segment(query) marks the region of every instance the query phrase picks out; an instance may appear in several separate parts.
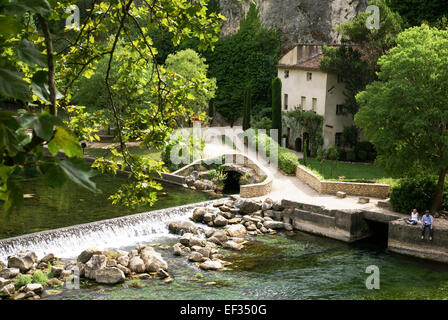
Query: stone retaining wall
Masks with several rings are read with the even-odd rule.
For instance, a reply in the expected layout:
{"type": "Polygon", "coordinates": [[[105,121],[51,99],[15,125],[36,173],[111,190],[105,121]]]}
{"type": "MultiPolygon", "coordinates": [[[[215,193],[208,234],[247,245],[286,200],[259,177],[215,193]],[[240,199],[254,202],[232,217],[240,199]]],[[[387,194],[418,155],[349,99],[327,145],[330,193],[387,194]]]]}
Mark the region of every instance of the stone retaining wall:
{"type": "MultiPolygon", "coordinates": [[[[240,196],[243,198],[247,198],[258,197],[266,195],[270,193],[272,189],[273,179],[272,175],[259,166],[246,156],[242,154],[238,153],[224,154],[225,159],[225,163],[231,163],[240,164],[246,166],[255,170],[257,174],[261,176],[265,175],[266,179],[260,183],[240,186],[240,196]]],[[[176,171],[171,175],[180,176],[185,175],[191,167],[196,165],[202,162],[211,159],[200,159],[176,171]]]]}
{"type": "Polygon", "coordinates": [[[335,194],[340,191],[349,194],[347,195],[370,197],[386,199],[390,194],[390,186],[385,184],[360,183],[344,182],[323,181],[315,174],[306,168],[298,164],[296,171],[296,176],[302,181],[321,194],[335,194]]]}
{"type": "Polygon", "coordinates": [[[426,230],[426,235],[424,240],[421,240],[421,225],[409,225],[400,219],[389,223],[388,248],[390,251],[419,258],[431,260],[439,262],[448,263],[448,228],[436,221],[434,229],[434,237],[432,241],[428,241],[429,235],[429,230],[426,230]]]}

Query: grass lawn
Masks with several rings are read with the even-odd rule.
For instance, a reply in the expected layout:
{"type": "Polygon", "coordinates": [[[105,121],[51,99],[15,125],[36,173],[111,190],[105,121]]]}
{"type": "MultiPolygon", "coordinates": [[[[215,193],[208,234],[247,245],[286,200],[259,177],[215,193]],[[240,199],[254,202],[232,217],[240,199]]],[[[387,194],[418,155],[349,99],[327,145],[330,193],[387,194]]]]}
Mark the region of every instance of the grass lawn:
{"type": "MultiPolygon", "coordinates": [[[[306,167],[325,180],[330,181],[360,182],[379,183],[388,184],[392,186],[396,184],[399,180],[389,175],[381,168],[372,164],[373,165],[351,163],[327,160],[319,161],[315,159],[308,158],[306,167]]],[[[300,160],[300,164],[303,165],[303,160],[300,160]]]]}
{"type": "MultiPolygon", "coordinates": [[[[133,147],[128,147],[128,149],[131,154],[135,154],[140,155],[151,158],[151,159],[159,161],[161,160],[161,155],[162,151],[151,150],[146,148],[142,148],[135,146],[131,146],[133,147]]],[[[97,158],[102,157],[106,158],[106,159],[111,157],[112,155],[110,151],[111,150],[100,148],[86,148],[84,154],[86,156],[97,158]]]]}

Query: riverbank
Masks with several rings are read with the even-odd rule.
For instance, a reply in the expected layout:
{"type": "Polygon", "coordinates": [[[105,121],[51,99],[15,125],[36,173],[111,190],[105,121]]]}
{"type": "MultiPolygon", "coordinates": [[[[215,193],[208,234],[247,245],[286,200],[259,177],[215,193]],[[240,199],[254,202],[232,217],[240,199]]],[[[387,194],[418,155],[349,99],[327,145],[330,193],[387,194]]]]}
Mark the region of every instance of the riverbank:
{"type": "MultiPolygon", "coordinates": [[[[16,253],[21,249],[41,249],[39,257],[60,247],[58,255],[63,258],[63,270],[77,265],[82,250],[108,259],[95,258],[107,268],[125,268],[115,265],[120,257],[113,257],[112,252],[120,252],[129,258],[142,255],[143,251],[157,252],[157,257],[165,261],[168,267],[160,271],[147,272],[145,263],[143,273],[131,271],[124,280],[119,271],[114,273],[119,283],[114,285],[97,283],[95,279],[82,280],[80,290],[68,290],[64,287],[56,288],[45,287],[37,289],[43,299],[80,299],[96,297],[109,299],[134,297],[158,299],[193,298],[211,298],[204,292],[213,292],[212,297],[231,297],[301,299],[360,299],[391,298],[442,297],[440,292],[433,292],[430,288],[422,287],[416,276],[427,276],[426,272],[443,271],[431,283],[432,288],[444,289],[448,281],[443,275],[448,275],[448,266],[389,254],[369,239],[348,243],[315,236],[298,230],[298,217],[290,209],[297,204],[289,202],[259,201],[235,198],[237,200],[225,199],[125,217],[24,236],[0,241],[0,249],[9,246],[11,252],[16,253]],[[365,268],[370,265],[377,265],[381,271],[381,277],[386,279],[388,291],[375,293],[364,288],[365,268]],[[82,247],[96,246],[103,249],[96,251],[82,247]],[[255,296],[246,296],[247,292],[252,292],[255,296]],[[351,283],[352,289],[346,287],[346,283],[351,283]],[[412,274],[402,271],[410,269],[412,274]],[[196,294],[192,287],[201,292],[196,294]],[[414,284],[410,281],[415,275],[414,284]]],[[[320,208],[303,205],[301,211],[316,211],[320,208]]],[[[351,211],[350,217],[373,218],[368,213],[363,216],[351,211]]],[[[24,298],[28,289],[19,287],[18,291],[19,297],[24,298]]],[[[377,220],[383,223],[394,217],[382,215],[377,220]]],[[[343,213],[332,210],[335,220],[345,221],[337,216],[343,213]]],[[[28,299],[36,299],[36,294],[28,293],[28,299]]],[[[88,260],[80,267],[86,269],[88,260]]],[[[319,215],[326,216],[322,210],[319,215]]]]}

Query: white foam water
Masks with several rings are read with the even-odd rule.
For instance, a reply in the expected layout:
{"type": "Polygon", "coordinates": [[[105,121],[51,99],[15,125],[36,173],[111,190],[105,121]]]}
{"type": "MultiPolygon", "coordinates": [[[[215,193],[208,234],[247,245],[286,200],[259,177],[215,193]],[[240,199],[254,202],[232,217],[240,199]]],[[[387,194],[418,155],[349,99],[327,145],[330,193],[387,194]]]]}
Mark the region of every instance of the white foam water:
{"type": "Polygon", "coordinates": [[[170,208],[111,219],[79,225],[46,231],[10,238],[0,240],[0,260],[6,263],[7,257],[22,250],[30,250],[35,252],[40,259],[47,254],[52,253],[61,258],[71,258],[75,257],[83,250],[94,247],[101,250],[115,248],[115,249],[150,242],[162,237],[176,237],[173,235],[169,234],[168,225],[169,221],[182,220],[188,220],[194,208],[210,206],[215,200],[205,202],[170,208]]]}

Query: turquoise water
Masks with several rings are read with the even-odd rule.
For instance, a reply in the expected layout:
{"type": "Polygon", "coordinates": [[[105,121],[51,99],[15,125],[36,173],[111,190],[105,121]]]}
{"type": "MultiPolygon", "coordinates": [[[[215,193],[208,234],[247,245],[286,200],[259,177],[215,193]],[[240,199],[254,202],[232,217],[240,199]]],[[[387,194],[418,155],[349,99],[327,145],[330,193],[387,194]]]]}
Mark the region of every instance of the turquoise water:
{"type": "MultiPolygon", "coordinates": [[[[202,271],[182,257],[173,256],[170,249],[158,249],[169,263],[170,273],[175,280],[172,284],[164,284],[160,279],[141,280],[143,288],[123,288],[123,284],[112,286],[101,286],[84,283],[81,289],[71,291],[63,290],[60,294],[49,296],[44,294],[43,299],[204,299],[352,299],[448,299],[448,266],[391,254],[384,249],[364,243],[352,245],[297,232],[294,236],[279,235],[258,237],[241,252],[226,252],[227,260],[233,263],[226,271],[202,271]],[[377,265],[380,271],[380,290],[366,290],[365,281],[369,274],[365,273],[366,266],[377,265]]],[[[160,243],[173,245],[174,239],[161,239],[160,243]]]]}
{"type": "Polygon", "coordinates": [[[31,179],[23,183],[24,194],[33,194],[32,198],[25,199],[25,205],[19,213],[14,213],[8,218],[0,214],[0,239],[36,232],[91,222],[123,216],[136,213],[150,211],[192,203],[200,202],[217,198],[207,193],[197,192],[173,184],[163,183],[163,190],[158,193],[158,201],[151,207],[141,207],[134,209],[113,205],[108,197],[116,191],[120,185],[128,181],[127,176],[123,175],[112,176],[108,175],[103,175],[93,178],[102,194],[95,194],[68,182],[60,189],[53,189],[45,185],[41,180],[31,179]]]}

